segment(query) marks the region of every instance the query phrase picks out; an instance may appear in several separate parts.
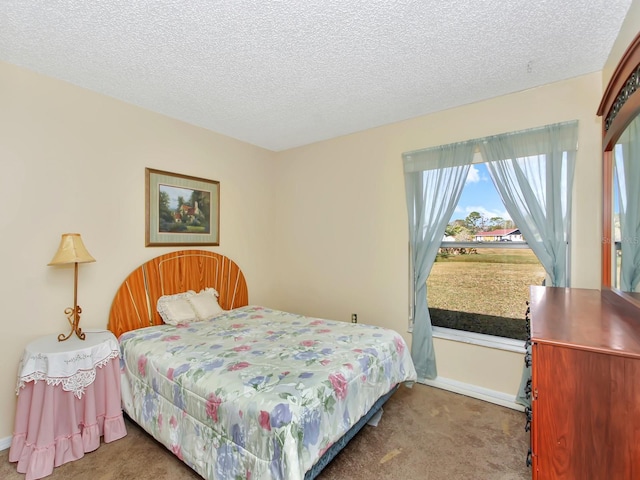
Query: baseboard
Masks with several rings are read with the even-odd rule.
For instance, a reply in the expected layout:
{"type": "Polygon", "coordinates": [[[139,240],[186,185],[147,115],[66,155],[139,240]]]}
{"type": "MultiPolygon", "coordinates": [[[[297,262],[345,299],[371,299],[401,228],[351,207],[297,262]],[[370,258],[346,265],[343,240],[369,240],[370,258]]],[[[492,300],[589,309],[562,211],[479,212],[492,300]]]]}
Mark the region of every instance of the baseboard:
{"type": "Polygon", "coordinates": [[[10,436],[8,437],[7,437],[0,439],[0,451],[6,450],[6,449],[10,448],[12,437],[10,436]]]}
{"type": "Polygon", "coordinates": [[[524,411],[524,407],[516,402],[516,395],[512,396],[504,393],[488,389],[471,384],[465,383],[450,379],[438,376],[435,380],[421,379],[417,382],[427,385],[475,398],[519,411],[524,411]]]}

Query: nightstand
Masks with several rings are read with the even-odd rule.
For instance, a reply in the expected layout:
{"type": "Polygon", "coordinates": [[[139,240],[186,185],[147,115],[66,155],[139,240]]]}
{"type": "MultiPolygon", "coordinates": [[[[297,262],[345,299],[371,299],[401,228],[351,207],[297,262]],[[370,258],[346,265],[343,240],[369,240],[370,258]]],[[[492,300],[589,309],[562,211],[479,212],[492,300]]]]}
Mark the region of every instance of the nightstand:
{"type": "Polygon", "coordinates": [[[88,330],[84,341],[72,335],[68,340],[59,342],[56,335],[43,336],[27,345],[20,363],[17,388],[18,396],[13,436],[8,461],[17,462],[17,472],[26,474],[26,480],[35,480],[51,474],[54,468],[68,462],[80,459],[87,452],[95,450],[100,446],[100,436],[106,444],[124,437],[126,432],[121,405],[121,395],[118,341],[112,333],[104,330],[94,331],[88,330]]]}

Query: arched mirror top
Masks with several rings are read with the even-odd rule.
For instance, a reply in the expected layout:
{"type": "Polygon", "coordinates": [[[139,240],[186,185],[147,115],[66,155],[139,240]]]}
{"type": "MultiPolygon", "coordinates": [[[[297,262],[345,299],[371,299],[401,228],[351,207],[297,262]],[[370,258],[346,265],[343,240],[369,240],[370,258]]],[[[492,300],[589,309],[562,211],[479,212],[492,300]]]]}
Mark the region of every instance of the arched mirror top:
{"type": "Polygon", "coordinates": [[[636,253],[634,249],[640,250],[640,196],[633,192],[640,192],[640,138],[637,138],[640,130],[640,35],[639,33],[630,44],[613,73],[604,94],[597,113],[602,116],[603,162],[603,214],[602,237],[602,290],[610,290],[640,306],[640,265],[633,265],[634,257],[640,258],[640,251],[636,253]]]}
{"type": "Polygon", "coordinates": [[[598,110],[598,115],[603,117],[603,151],[610,151],[619,137],[632,120],[637,116],[640,111],[640,77],[640,34],[638,34],[623,55],[612,76],[605,91],[598,110]]]}

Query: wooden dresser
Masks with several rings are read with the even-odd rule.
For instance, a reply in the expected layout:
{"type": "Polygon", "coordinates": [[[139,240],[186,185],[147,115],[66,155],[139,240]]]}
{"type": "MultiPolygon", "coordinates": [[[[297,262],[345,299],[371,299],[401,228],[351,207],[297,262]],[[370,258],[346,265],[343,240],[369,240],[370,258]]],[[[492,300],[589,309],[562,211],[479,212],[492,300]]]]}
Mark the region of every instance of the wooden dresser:
{"type": "Polygon", "coordinates": [[[638,308],[611,291],[533,286],[531,290],[530,311],[532,384],[531,431],[531,454],[533,479],[602,480],[640,480],[640,314],[638,308]]]}

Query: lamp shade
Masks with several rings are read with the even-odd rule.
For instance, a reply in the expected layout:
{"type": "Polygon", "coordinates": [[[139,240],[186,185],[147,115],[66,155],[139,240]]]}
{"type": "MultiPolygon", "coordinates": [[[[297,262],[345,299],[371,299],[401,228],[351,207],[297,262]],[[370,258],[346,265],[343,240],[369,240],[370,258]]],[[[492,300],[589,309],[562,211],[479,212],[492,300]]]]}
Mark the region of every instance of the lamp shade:
{"type": "Polygon", "coordinates": [[[58,265],[74,263],[86,263],[95,262],[95,260],[89,253],[83,243],[80,234],[76,233],[66,233],[63,234],[57,251],[53,258],[48,265],[58,265]]]}

